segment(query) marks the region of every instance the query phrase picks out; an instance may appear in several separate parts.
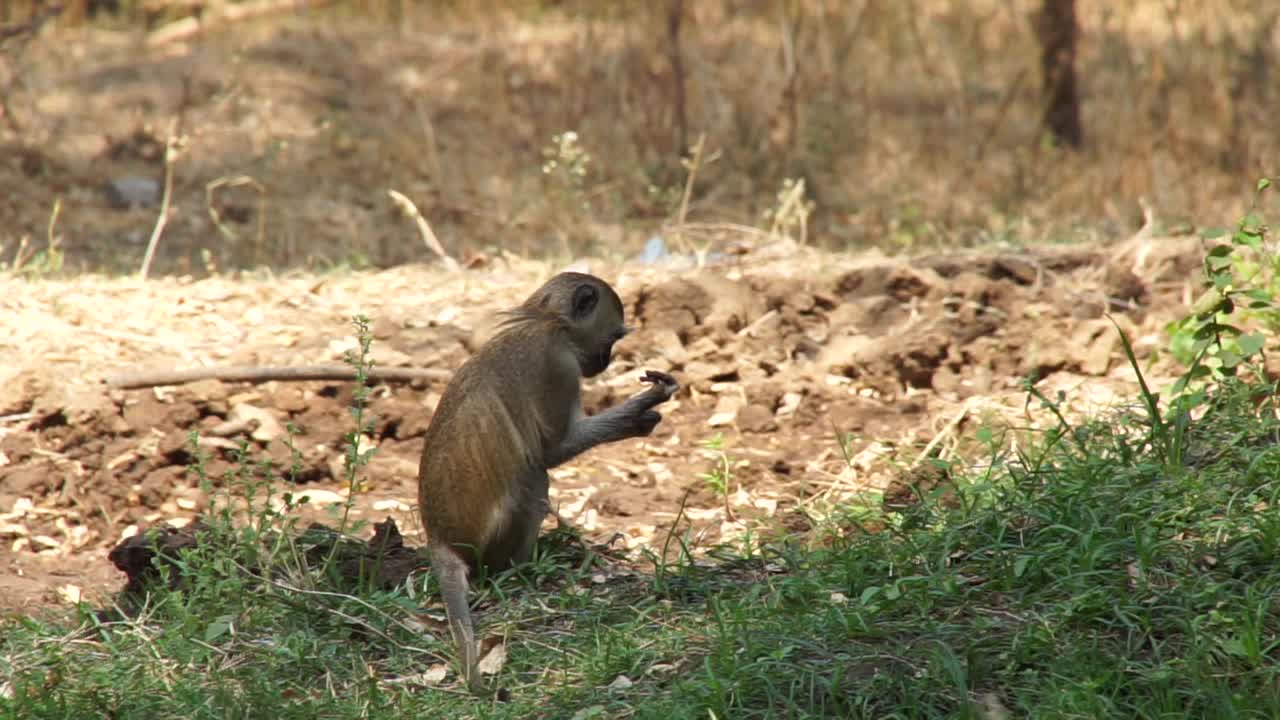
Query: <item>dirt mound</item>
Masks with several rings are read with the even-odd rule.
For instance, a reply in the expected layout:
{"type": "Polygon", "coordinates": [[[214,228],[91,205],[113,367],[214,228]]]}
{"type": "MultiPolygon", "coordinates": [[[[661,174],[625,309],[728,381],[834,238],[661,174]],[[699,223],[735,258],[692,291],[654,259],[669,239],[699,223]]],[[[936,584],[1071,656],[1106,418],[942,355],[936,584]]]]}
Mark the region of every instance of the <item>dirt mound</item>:
{"type": "MultiPolygon", "coordinates": [[[[684,386],[653,438],[597,449],[554,474],[553,497],[561,513],[597,539],[622,533],[630,545],[650,542],[670,527],[684,493],[691,493],[687,513],[702,543],[730,537],[752,518],[781,517],[816,501],[887,486],[898,472],[959,428],[978,406],[994,412],[1023,405],[1018,383],[1030,374],[1058,387],[1089,386],[1084,400],[1096,408],[1098,388],[1127,388],[1129,379],[1112,321],[1127,331],[1142,351],[1158,341],[1158,327],[1176,312],[1191,276],[1179,277],[1195,245],[1183,242],[1160,263],[1144,257],[1138,275],[1130,252],[1111,258],[1102,250],[1048,250],[1010,255],[952,255],[905,261],[828,256],[794,250],[785,261],[748,257],[697,271],[592,269],[617,283],[636,331],[619,347],[614,370],[588,387],[585,402],[590,413],[640,390],[643,369],[669,370],[684,386]]],[[[161,519],[191,520],[209,503],[192,466],[191,434],[198,433],[204,471],[216,492],[262,476],[264,460],[287,479],[286,486],[318,497],[315,520],[343,498],[342,448],[351,426],[349,382],[238,384],[207,380],[182,386],[122,391],[100,381],[119,369],[238,362],[328,362],[352,345],[344,318],[360,309],[374,317],[375,354],[380,364],[456,368],[493,312],[511,305],[547,276],[547,268],[530,266],[451,274],[417,268],[322,279],[78,284],[3,282],[15,303],[14,328],[34,328],[25,352],[12,351],[0,406],[0,532],[9,546],[8,569],[38,574],[87,553],[99,554],[137,526],[161,519]],[[143,303],[155,308],[148,334],[115,331],[104,347],[105,318],[123,318],[143,303]],[[210,342],[211,326],[235,342],[210,342]],[[198,313],[172,313],[172,308],[195,305],[198,313]],[[377,301],[367,301],[369,287],[381,289],[377,301]]],[[[441,381],[376,386],[370,401],[371,427],[362,443],[379,450],[365,473],[355,516],[373,521],[394,516],[411,545],[423,541],[414,511],[417,457],[441,381]]]]}

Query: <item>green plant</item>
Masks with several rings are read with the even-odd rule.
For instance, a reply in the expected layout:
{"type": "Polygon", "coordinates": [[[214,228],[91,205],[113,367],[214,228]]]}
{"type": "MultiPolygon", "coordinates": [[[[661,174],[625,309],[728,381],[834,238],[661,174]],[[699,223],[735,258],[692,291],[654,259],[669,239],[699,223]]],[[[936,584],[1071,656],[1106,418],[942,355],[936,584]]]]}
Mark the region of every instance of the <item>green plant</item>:
{"type": "MultiPolygon", "coordinates": [[[[369,319],[362,315],[356,315],[352,321],[356,331],[357,347],[344,352],[343,361],[355,370],[351,405],[347,408],[355,426],[344,434],[344,482],[350,490],[350,497],[354,498],[363,488],[360,470],[368,464],[376,453],[378,448],[362,449],[362,441],[373,429],[373,419],[368,413],[368,398],[371,390],[368,384],[369,373],[374,364],[370,354],[372,341],[369,319]]],[[[344,509],[343,524],[344,529],[349,515],[350,505],[349,501],[344,509]]]]}
{"type": "Polygon", "coordinates": [[[723,500],[726,519],[731,521],[735,519],[730,500],[731,487],[733,475],[733,462],[724,448],[724,441],[723,434],[718,432],[712,438],[701,441],[699,445],[713,462],[714,466],[709,472],[700,473],[696,476],[704,482],[709,489],[723,500]]]}
{"type": "Polygon", "coordinates": [[[541,171],[543,191],[530,203],[544,213],[542,221],[551,227],[559,239],[560,251],[566,255],[573,255],[575,241],[584,241],[588,239],[581,227],[583,218],[591,212],[590,195],[585,187],[593,158],[581,144],[577,131],[569,130],[552,136],[550,144],[544,147],[541,152],[542,158],[541,171]]]}
{"type": "Polygon", "coordinates": [[[1275,302],[1280,290],[1280,255],[1267,245],[1268,226],[1256,212],[1263,193],[1271,187],[1271,180],[1264,178],[1258,181],[1250,211],[1240,219],[1234,232],[1217,231],[1204,234],[1207,239],[1227,236],[1228,240],[1211,248],[1204,259],[1206,289],[1194,303],[1187,315],[1169,324],[1166,329],[1170,337],[1169,352],[1188,369],[1170,391],[1175,396],[1180,396],[1204,379],[1220,380],[1236,374],[1239,368],[1264,354],[1266,334],[1246,329],[1249,323],[1260,324],[1265,331],[1273,333],[1280,328],[1280,309],[1275,302]]]}
{"type": "MultiPolygon", "coordinates": [[[[12,261],[8,265],[8,269],[20,273],[29,278],[46,276],[56,274],[62,270],[64,262],[64,252],[62,248],[62,236],[54,232],[62,209],[62,200],[59,196],[55,201],[49,217],[46,229],[46,247],[42,250],[32,250],[30,236],[26,235],[21,236],[12,261]]],[[[5,264],[0,262],[0,269],[5,269],[5,264]]]]}
{"type": "Polygon", "coordinates": [[[793,239],[802,244],[807,243],[808,220],[815,207],[815,203],[806,197],[806,184],[804,178],[785,178],[775,198],[775,203],[763,211],[762,218],[769,228],[769,233],[793,239]]]}

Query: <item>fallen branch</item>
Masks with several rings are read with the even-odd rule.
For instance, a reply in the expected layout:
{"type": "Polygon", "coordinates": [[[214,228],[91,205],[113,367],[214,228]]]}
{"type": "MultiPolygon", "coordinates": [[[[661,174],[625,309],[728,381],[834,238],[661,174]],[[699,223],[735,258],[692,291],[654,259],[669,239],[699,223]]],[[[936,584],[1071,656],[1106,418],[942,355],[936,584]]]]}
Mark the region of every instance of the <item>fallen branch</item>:
{"type": "Polygon", "coordinates": [[[230,23],[279,12],[327,4],[331,0],[258,0],[260,1],[231,5],[224,4],[206,10],[201,18],[189,17],[172,22],[150,33],[146,39],[147,46],[153,48],[176,42],[185,40],[217,25],[230,23]]]}
{"type": "MultiPolygon", "coordinates": [[[[355,369],[345,365],[315,365],[311,366],[232,366],[197,368],[184,370],[141,371],[106,378],[105,382],[111,386],[131,389],[183,384],[211,379],[227,382],[240,382],[261,383],[273,381],[350,381],[356,378],[355,369]]],[[[375,382],[409,382],[415,380],[446,380],[452,377],[452,371],[423,368],[384,368],[374,367],[366,371],[367,380],[375,382]]]]}

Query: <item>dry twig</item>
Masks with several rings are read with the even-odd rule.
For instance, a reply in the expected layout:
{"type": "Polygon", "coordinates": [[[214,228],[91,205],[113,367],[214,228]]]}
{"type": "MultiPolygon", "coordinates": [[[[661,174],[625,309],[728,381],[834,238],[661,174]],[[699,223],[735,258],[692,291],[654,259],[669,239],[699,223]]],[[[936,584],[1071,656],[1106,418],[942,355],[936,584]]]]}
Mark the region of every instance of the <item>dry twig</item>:
{"type": "MultiPolygon", "coordinates": [[[[683,229],[687,215],[693,187],[696,180],[697,173],[702,161],[702,157],[706,136],[702,133],[694,147],[691,158],[684,163],[688,172],[674,231],[673,236],[673,244],[684,245],[683,240],[684,236],[683,229]]],[[[687,248],[681,247],[682,251],[687,251],[687,248]]]]}
{"type": "Polygon", "coordinates": [[[173,178],[173,168],[185,142],[176,132],[177,126],[177,118],[170,120],[169,130],[167,134],[164,161],[165,170],[163,191],[160,209],[147,247],[142,266],[139,273],[139,279],[146,280],[156,248],[166,226],[168,213],[171,202],[173,178]]]}
{"type": "Polygon", "coordinates": [[[231,23],[273,13],[322,5],[330,0],[260,0],[256,2],[249,2],[238,4],[221,4],[211,11],[205,13],[200,17],[187,17],[168,24],[152,32],[147,36],[146,45],[153,48],[188,39],[215,25],[231,23]]]}
{"type": "Polygon", "coordinates": [[[415,220],[425,245],[441,259],[447,269],[451,271],[456,271],[460,269],[459,264],[446,253],[430,226],[412,201],[406,196],[393,189],[387,192],[399,210],[415,220]]]}
{"type": "MultiPolygon", "coordinates": [[[[346,365],[316,365],[312,366],[231,366],[198,368],[183,370],[142,371],[114,376],[106,379],[106,383],[113,386],[128,389],[184,384],[209,379],[231,382],[265,383],[271,381],[348,381],[356,379],[355,369],[346,365]]],[[[451,371],[426,368],[386,368],[374,367],[366,371],[367,380],[378,382],[405,382],[422,379],[431,380],[446,380],[453,376],[451,371]]]]}

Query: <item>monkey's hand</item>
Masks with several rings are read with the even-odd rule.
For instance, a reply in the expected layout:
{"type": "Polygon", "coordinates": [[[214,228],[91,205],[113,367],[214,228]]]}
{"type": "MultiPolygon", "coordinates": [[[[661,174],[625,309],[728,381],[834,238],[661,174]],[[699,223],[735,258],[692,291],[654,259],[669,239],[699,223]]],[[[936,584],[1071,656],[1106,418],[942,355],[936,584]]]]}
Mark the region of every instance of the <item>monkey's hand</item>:
{"type": "Polygon", "coordinates": [[[642,396],[657,398],[649,407],[669,400],[679,389],[679,385],[676,379],[670,374],[658,371],[647,370],[641,380],[652,385],[642,396]]]}
{"type": "Polygon", "coordinates": [[[662,419],[661,415],[652,408],[670,399],[680,386],[670,374],[654,371],[647,371],[641,380],[651,384],[649,388],[619,405],[604,411],[594,416],[581,418],[572,424],[565,438],[554,448],[547,453],[545,461],[547,467],[554,467],[597,445],[610,442],[650,435],[662,419]]]}
{"type": "Polygon", "coordinates": [[[635,419],[635,434],[642,437],[650,435],[662,419],[661,414],[651,408],[670,399],[679,388],[679,384],[674,377],[669,374],[657,371],[647,370],[640,380],[651,384],[650,388],[627,403],[640,412],[635,419]]]}

